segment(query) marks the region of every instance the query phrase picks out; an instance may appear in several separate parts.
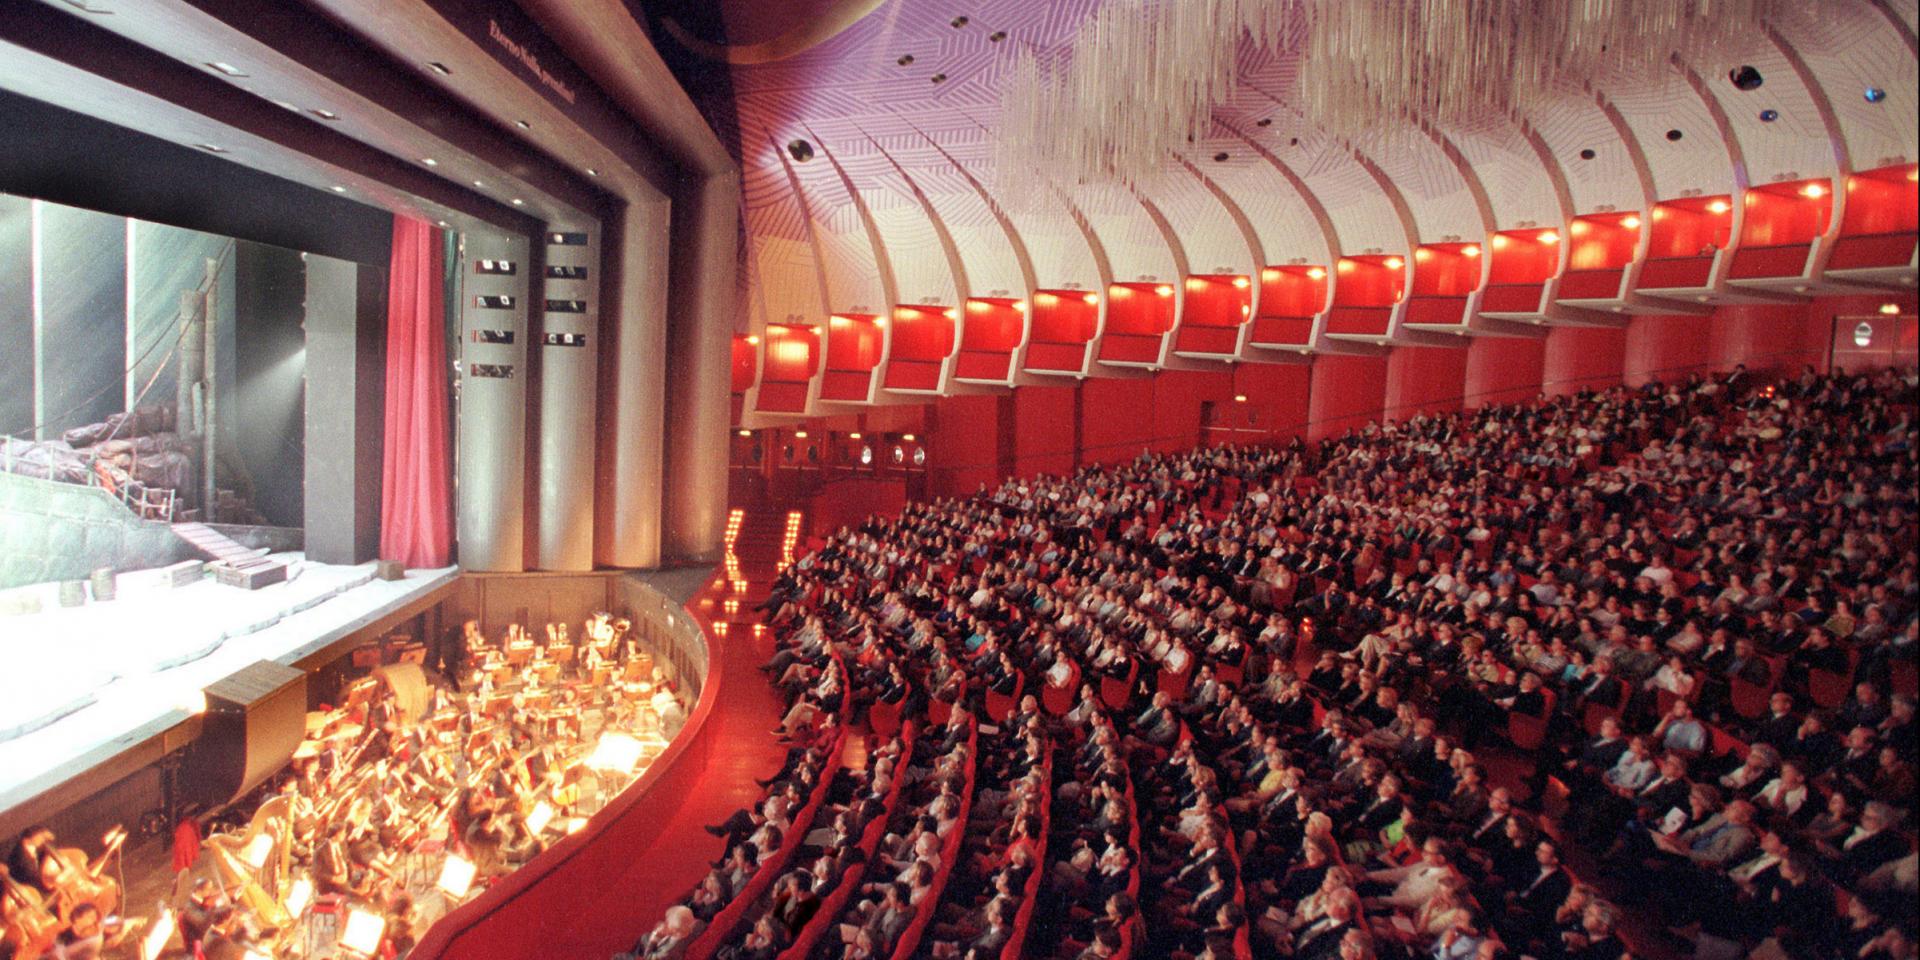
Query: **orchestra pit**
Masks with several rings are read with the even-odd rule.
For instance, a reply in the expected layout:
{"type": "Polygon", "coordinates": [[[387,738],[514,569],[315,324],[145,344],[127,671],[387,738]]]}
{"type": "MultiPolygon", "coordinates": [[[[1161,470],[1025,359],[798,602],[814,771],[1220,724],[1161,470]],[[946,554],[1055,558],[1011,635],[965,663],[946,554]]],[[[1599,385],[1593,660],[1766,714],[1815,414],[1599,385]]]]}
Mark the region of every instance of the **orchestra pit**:
{"type": "Polygon", "coordinates": [[[1919,960],[1920,430],[1920,0],[5,0],[0,23],[0,960],[1919,960]]]}

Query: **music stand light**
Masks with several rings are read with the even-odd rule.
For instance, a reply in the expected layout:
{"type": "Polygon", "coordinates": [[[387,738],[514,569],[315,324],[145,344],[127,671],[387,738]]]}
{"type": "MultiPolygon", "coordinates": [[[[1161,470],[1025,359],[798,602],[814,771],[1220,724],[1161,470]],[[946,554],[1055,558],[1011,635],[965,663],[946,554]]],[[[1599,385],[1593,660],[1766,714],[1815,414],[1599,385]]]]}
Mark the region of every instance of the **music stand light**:
{"type": "Polygon", "coordinates": [[[617,733],[609,733],[603,735],[585,762],[589,768],[597,771],[630,775],[642,756],[643,748],[641,743],[633,737],[617,733]]]}
{"type": "Polygon", "coordinates": [[[436,882],[436,887],[450,898],[457,900],[465,897],[472,887],[477,874],[477,868],[472,862],[458,855],[449,855],[436,882]]]}
{"type": "Polygon", "coordinates": [[[307,877],[301,877],[293,882],[289,889],[285,906],[289,915],[297,919],[303,915],[306,909],[312,902],[314,890],[312,882],[307,877]]]}
{"type": "Polygon", "coordinates": [[[140,954],[141,960],[158,960],[173,937],[177,926],[176,918],[171,909],[163,908],[155,919],[154,923],[141,943],[140,954]]]}
{"type": "Polygon", "coordinates": [[[531,812],[525,817],[525,825],[529,833],[534,836],[538,836],[553,820],[555,812],[549,803],[543,800],[539,802],[531,812]]]}
{"type": "Polygon", "coordinates": [[[355,909],[349,912],[344,929],[337,942],[340,947],[364,957],[373,957],[379,949],[384,936],[386,922],[385,918],[377,914],[355,909]]]}
{"type": "Polygon", "coordinates": [[[272,852],[273,846],[273,837],[264,832],[257,835],[243,850],[243,859],[250,866],[256,870],[264,868],[272,852]]]}

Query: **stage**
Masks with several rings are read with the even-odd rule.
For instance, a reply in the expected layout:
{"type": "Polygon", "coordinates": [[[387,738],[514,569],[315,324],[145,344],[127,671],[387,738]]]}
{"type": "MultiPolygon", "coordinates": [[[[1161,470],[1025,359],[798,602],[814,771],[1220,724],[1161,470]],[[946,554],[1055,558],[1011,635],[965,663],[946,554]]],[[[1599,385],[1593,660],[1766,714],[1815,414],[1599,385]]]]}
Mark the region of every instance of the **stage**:
{"type": "Polygon", "coordinates": [[[97,788],[151,756],[126,758],[165,746],[204,711],[203,687],[261,659],[293,665],[368,625],[439,600],[457,579],[457,568],[410,570],[402,581],[376,580],[372,563],[344,566],[306,562],[298,552],[272,555],[291,566],[289,581],[250,591],[204,579],[182,587],[167,587],[161,569],[121,574],[116,600],[60,608],[52,585],[21,589],[45,592],[39,612],[0,617],[0,657],[8,666],[0,675],[0,825],[20,819],[46,804],[33,801],[63,786],[97,788]]]}

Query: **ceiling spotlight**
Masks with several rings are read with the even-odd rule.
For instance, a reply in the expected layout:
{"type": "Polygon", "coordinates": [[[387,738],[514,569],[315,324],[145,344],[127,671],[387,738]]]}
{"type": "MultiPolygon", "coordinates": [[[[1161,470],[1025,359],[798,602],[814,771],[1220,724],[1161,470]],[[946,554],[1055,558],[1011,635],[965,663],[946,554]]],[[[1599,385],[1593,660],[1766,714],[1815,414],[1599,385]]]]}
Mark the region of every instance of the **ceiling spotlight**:
{"type": "Polygon", "coordinates": [[[1583,160],[1594,160],[1597,155],[1596,151],[1590,148],[1579,150],[1579,157],[1583,160]]]}
{"type": "Polygon", "coordinates": [[[1621,219],[1620,225],[1627,229],[1638,229],[1642,224],[1641,218],[1636,215],[1630,215],[1621,219]]]}
{"type": "Polygon", "coordinates": [[[1246,276],[1236,276],[1232,281],[1233,286],[1239,289],[1248,289],[1252,283],[1246,276]]]}
{"type": "Polygon", "coordinates": [[[970,22],[970,18],[964,15],[953,17],[950,22],[950,26],[956,29],[965,28],[970,22]]]}
{"type": "Polygon", "coordinates": [[[1155,287],[1155,293],[1160,296],[1165,297],[1173,296],[1174,288],[1170,285],[1163,284],[1155,287]]]}
{"type": "Polygon", "coordinates": [[[437,160],[430,157],[425,157],[420,160],[425,165],[431,167],[437,166],[437,160]]]}
{"type": "Polygon", "coordinates": [[[225,148],[214,144],[206,143],[200,143],[195,145],[202,150],[214,153],[226,153],[229,151],[225,148]]]}
{"type": "Polygon", "coordinates": [[[429,62],[427,65],[429,69],[442,75],[450,75],[451,71],[446,65],[440,62],[429,62]]]}
{"type": "Polygon", "coordinates": [[[1084,303],[1090,306],[1096,306],[1100,300],[1096,294],[1089,293],[1082,296],[1082,299],[1084,303]]]}
{"type": "Polygon", "coordinates": [[[814,157],[815,153],[813,146],[810,142],[804,139],[796,139],[787,144],[787,151],[794,161],[800,163],[808,162],[814,157]]]}
{"type": "Polygon", "coordinates": [[[344,193],[348,189],[343,185],[332,185],[331,190],[337,193],[344,193]]]}
{"type": "Polygon", "coordinates": [[[1310,268],[1306,271],[1306,275],[1309,279],[1316,280],[1320,280],[1326,278],[1326,272],[1323,268],[1315,266],[1310,268]]]}
{"type": "Polygon", "coordinates": [[[1385,259],[1383,263],[1388,269],[1397,270],[1401,269],[1405,266],[1405,262],[1403,258],[1397,256],[1393,256],[1385,259]]]}
{"type": "Polygon", "coordinates": [[[1887,95],[1885,90],[1881,88],[1873,86],[1868,86],[1863,92],[1863,96],[1867,103],[1877,104],[1883,102],[1887,95]]]}
{"type": "Polygon", "coordinates": [[[1762,110],[1759,114],[1759,118],[1762,123],[1771,123],[1776,121],[1779,117],[1779,112],[1771,108],[1762,110]]]}
{"type": "Polygon", "coordinates": [[[229,77],[244,77],[248,75],[238,68],[228,63],[215,61],[217,62],[206,62],[206,66],[229,77]]]}
{"type": "Polygon", "coordinates": [[[1800,192],[1804,196],[1810,199],[1818,199],[1826,195],[1827,191],[1825,185],[1818,183],[1810,183],[1803,187],[1800,192]]]}
{"type": "Polygon", "coordinates": [[[1716,199],[1707,204],[1708,211],[1714,214],[1725,214],[1730,211],[1731,205],[1725,200],[1716,199]]]}
{"type": "Polygon", "coordinates": [[[590,176],[598,177],[600,174],[596,168],[586,168],[586,173],[590,176]]]}
{"type": "Polygon", "coordinates": [[[998,43],[1004,41],[1008,35],[1004,29],[990,34],[988,38],[990,42],[998,43]]]}
{"type": "Polygon", "coordinates": [[[1272,118],[1262,118],[1256,122],[1256,126],[1264,128],[1272,125],[1272,118]]]}
{"type": "Polygon", "coordinates": [[[530,129],[530,122],[523,120],[516,121],[516,126],[522,129],[530,129]]]}
{"type": "Polygon", "coordinates": [[[1212,159],[1216,162],[1224,162],[1230,159],[1230,154],[1224,151],[1215,153],[1212,159]]]}
{"type": "Polygon", "coordinates": [[[1677,142],[1684,138],[1684,133],[1680,130],[1676,128],[1667,130],[1665,135],[1666,139],[1671,142],[1677,142]]]}
{"type": "Polygon", "coordinates": [[[1470,258],[1475,258],[1481,255],[1481,248],[1477,245],[1470,244],[1462,248],[1461,252],[1463,256],[1470,258]]]}
{"type": "Polygon", "coordinates": [[[1752,65],[1741,65],[1730,70],[1728,76],[1733,86],[1742,91],[1751,91],[1759,88],[1764,84],[1764,79],[1760,71],[1752,65]]]}
{"type": "Polygon", "coordinates": [[[1498,250],[1506,248],[1510,242],[1507,236],[1500,234],[1496,234],[1492,239],[1492,244],[1494,249],[1498,250]]]}
{"type": "Polygon", "coordinates": [[[942,84],[948,79],[948,75],[943,72],[934,74],[930,79],[933,84],[942,84]]]}
{"type": "Polygon", "coordinates": [[[330,110],[322,108],[316,108],[310,112],[322,119],[331,121],[339,118],[338,114],[330,110]]]}
{"type": "Polygon", "coordinates": [[[1540,232],[1537,236],[1538,243],[1550,245],[1558,243],[1560,238],[1556,231],[1549,230],[1540,232]]]}
{"type": "Polygon", "coordinates": [[[1900,311],[1900,307],[1895,303],[1889,302],[1882,304],[1879,308],[1879,312],[1883,315],[1890,316],[1897,315],[1900,311]]]}

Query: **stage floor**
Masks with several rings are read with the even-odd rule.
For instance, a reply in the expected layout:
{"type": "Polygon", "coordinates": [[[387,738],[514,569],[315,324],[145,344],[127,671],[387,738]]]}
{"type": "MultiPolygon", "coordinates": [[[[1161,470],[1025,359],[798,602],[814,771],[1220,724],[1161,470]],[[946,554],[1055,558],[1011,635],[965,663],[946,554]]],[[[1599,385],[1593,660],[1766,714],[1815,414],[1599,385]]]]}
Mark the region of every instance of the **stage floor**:
{"type": "Polygon", "coordinates": [[[160,569],[120,575],[116,600],[69,608],[58,607],[54,585],[26,589],[47,591],[40,612],[0,617],[0,812],[56,784],[78,759],[110,747],[167,718],[182,719],[204,708],[202,688],[260,659],[290,663],[454,580],[458,569],[409,570],[404,581],[375,580],[373,563],[345,566],[305,562],[299,552],[273,556],[291,566],[289,581],[250,591],[204,580],[179,588],[166,587],[160,569]]]}

